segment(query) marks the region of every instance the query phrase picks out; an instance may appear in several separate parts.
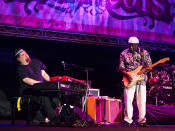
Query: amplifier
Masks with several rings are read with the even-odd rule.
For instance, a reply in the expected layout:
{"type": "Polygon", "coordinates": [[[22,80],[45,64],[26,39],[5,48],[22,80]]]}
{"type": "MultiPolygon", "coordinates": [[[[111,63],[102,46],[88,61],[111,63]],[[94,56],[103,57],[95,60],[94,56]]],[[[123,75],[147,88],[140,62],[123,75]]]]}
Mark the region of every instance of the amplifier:
{"type": "Polygon", "coordinates": [[[86,108],[85,106],[85,112],[87,108],[87,110],[88,116],[96,123],[100,124],[104,124],[104,122],[109,123],[121,123],[123,119],[122,114],[122,103],[120,99],[117,99],[104,96],[100,96],[98,97],[88,97],[87,101],[88,102],[84,105],[88,107],[86,108]]]}
{"type": "Polygon", "coordinates": [[[100,89],[94,89],[90,88],[89,91],[89,96],[100,96],[100,89]]]}

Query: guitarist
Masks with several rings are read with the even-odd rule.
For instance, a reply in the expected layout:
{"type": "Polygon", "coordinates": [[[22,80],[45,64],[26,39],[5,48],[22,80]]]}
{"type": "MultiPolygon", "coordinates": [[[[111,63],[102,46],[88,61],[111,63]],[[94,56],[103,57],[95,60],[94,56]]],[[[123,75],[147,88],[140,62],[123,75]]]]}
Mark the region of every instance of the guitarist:
{"type": "MultiPolygon", "coordinates": [[[[145,72],[144,74],[142,74],[144,78],[145,79],[136,83],[136,84],[129,88],[125,87],[124,90],[124,99],[125,103],[124,116],[124,121],[123,125],[128,127],[132,126],[133,118],[132,120],[133,114],[133,101],[135,93],[136,93],[136,99],[139,112],[139,118],[137,122],[138,125],[143,127],[147,127],[145,115],[146,113],[146,86],[147,76],[145,72]]],[[[139,66],[147,67],[152,64],[152,61],[149,54],[146,50],[140,48],[139,45],[139,39],[136,37],[130,37],[128,40],[129,48],[125,49],[120,55],[120,62],[119,69],[123,74],[126,77],[130,80],[134,79],[134,78],[131,74],[127,73],[134,70],[139,66]]]]}

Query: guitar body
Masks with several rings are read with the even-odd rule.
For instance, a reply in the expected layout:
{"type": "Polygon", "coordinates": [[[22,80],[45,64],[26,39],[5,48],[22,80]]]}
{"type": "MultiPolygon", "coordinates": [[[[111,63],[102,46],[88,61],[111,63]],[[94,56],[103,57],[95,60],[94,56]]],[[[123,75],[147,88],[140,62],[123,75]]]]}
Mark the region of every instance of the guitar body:
{"type": "Polygon", "coordinates": [[[129,80],[125,75],[123,78],[123,82],[125,87],[130,88],[138,82],[144,80],[144,77],[140,75],[137,75],[139,71],[140,72],[142,68],[142,66],[138,66],[136,69],[130,72],[126,72],[131,75],[132,79],[133,80],[129,80]]]}

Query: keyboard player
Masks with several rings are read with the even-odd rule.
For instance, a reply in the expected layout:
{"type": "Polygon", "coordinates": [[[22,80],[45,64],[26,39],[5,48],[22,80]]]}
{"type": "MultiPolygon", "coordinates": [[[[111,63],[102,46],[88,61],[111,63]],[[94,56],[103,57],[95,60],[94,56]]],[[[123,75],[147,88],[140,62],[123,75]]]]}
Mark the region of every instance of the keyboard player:
{"type": "MultiPolygon", "coordinates": [[[[39,83],[41,83],[45,81],[50,81],[50,77],[49,76],[46,72],[46,67],[40,60],[36,59],[31,59],[27,53],[24,49],[19,48],[15,50],[15,57],[18,63],[17,70],[17,75],[19,82],[20,86],[19,91],[21,96],[25,96],[25,94],[27,91],[27,90],[32,88],[34,84],[39,83]]],[[[41,108],[40,112],[42,112],[36,116],[41,116],[39,117],[34,117],[38,120],[35,121],[43,122],[45,117],[48,117],[52,124],[55,124],[57,120],[56,116],[54,112],[53,99],[54,99],[55,108],[60,100],[55,100],[58,98],[55,98],[51,99],[50,97],[46,96],[35,96],[31,94],[30,97],[30,98],[32,102],[33,103],[41,108]],[[46,114],[46,116],[43,115],[46,114]]]]}

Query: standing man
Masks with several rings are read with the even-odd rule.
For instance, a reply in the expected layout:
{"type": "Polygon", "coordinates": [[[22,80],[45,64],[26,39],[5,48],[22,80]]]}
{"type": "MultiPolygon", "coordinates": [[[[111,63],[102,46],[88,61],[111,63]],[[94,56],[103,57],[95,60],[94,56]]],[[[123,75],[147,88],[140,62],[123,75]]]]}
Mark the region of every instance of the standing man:
{"type": "MultiPolygon", "coordinates": [[[[49,81],[50,79],[49,75],[45,72],[46,67],[42,62],[36,59],[31,59],[28,54],[27,54],[25,50],[19,48],[15,50],[15,56],[19,64],[17,68],[17,76],[19,80],[20,88],[20,95],[22,96],[26,95],[24,93],[27,89],[32,88],[34,84],[39,83],[41,83],[45,81],[49,81]]],[[[54,123],[56,122],[56,118],[52,104],[50,98],[46,96],[37,96],[31,95],[30,97],[31,101],[35,104],[40,105],[42,111],[44,111],[43,114],[47,114],[46,115],[52,123],[54,123]]]]}
{"type": "Polygon", "coordinates": [[[137,122],[137,123],[140,126],[146,127],[147,126],[146,121],[145,114],[146,116],[146,85],[147,77],[146,73],[141,74],[141,75],[143,79],[135,82],[134,84],[129,87],[129,85],[127,85],[126,87],[125,82],[129,81],[128,82],[130,85],[131,81],[133,81],[135,80],[136,74],[133,73],[135,72],[130,73],[130,72],[135,70],[137,67],[142,66],[144,67],[142,68],[148,67],[148,69],[150,64],[151,66],[152,62],[149,53],[145,50],[140,48],[139,45],[139,39],[136,37],[130,37],[128,41],[129,47],[130,48],[125,49],[120,55],[120,62],[119,69],[123,74],[124,77],[128,80],[124,82],[124,78],[123,81],[125,86],[124,91],[124,101],[125,105],[124,114],[124,126],[128,126],[129,127],[132,125],[133,119],[132,120],[133,114],[133,101],[135,93],[136,93],[136,97],[137,105],[139,113],[139,118],[137,122]]]}

